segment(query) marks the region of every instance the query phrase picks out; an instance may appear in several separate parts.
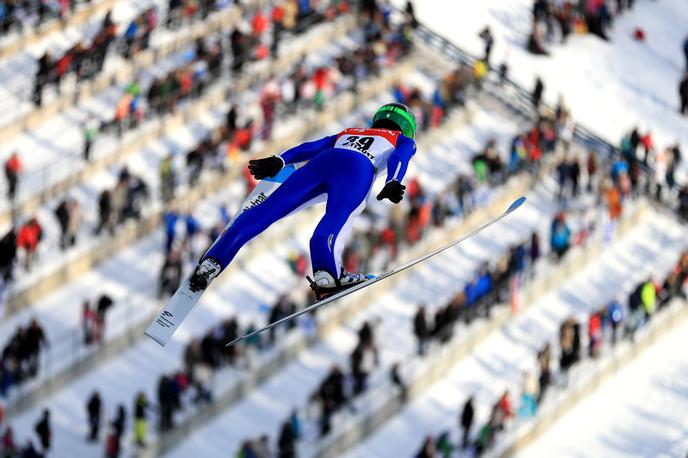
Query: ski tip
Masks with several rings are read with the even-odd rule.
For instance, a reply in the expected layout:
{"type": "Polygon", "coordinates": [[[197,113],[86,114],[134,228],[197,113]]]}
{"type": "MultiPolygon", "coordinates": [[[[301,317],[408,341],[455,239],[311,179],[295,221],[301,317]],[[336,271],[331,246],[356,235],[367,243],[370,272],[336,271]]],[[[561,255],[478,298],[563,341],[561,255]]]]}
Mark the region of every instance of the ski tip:
{"type": "Polygon", "coordinates": [[[233,340],[226,344],[225,343],[225,347],[230,347],[243,340],[247,337],[249,336],[247,335],[243,335],[233,340]]]}
{"type": "Polygon", "coordinates": [[[525,196],[521,196],[512,203],[508,208],[505,213],[510,213],[514,211],[520,207],[527,200],[525,196]]]}

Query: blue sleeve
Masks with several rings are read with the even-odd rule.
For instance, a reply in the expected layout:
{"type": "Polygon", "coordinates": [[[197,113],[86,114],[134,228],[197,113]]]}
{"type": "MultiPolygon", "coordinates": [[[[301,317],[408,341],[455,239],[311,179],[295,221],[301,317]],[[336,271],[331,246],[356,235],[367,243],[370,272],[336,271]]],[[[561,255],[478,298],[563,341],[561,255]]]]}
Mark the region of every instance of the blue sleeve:
{"type": "Polygon", "coordinates": [[[305,142],[286,151],[278,156],[283,159],[285,165],[295,163],[306,161],[311,159],[320,152],[326,149],[333,147],[336,141],[337,135],[332,135],[315,141],[309,142],[305,142]]]}
{"type": "Polygon", "coordinates": [[[405,136],[400,135],[397,142],[396,148],[389,158],[387,165],[387,175],[386,182],[394,180],[401,182],[403,179],[407,169],[409,161],[416,151],[416,145],[414,140],[405,136]]]}

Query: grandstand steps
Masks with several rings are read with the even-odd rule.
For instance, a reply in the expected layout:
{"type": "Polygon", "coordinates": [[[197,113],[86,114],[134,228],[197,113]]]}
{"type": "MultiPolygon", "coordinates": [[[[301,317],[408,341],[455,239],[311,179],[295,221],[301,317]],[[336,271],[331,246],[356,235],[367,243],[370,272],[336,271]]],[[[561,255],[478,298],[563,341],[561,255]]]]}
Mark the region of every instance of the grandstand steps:
{"type": "Polygon", "coordinates": [[[62,111],[76,104],[82,103],[102,91],[114,85],[122,85],[133,79],[138,72],[154,65],[157,61],[183,49],[192,44],[198,38],[228,30],[239,22],[242,17],[241,10],[233,5],[224,10],[214,12],[204,21],[198,21],[190,26],[177,31],[173,39],[167,40],[158,47],[154,47],[141,51],[115,68],[105,66],[105,70],[94,79],[81,82],[77,84],[69,84],[68,80],[74,75],[62,82],[63,87],[60,94],[50,101],[23,114],[0,127],[0,142],[6,143],[14,137],[27,130],[39,128],[41,124],[62,111]]]}
{"type": "MultiPolygon", "coordinates": [[[[457,444],[456,417],[466,399],[472,395],[476,402],[476,418],[472,432],[474,437],[489,416],[491,408],[504,390],[510,390],[513,408],[518,408],[523,372],[536,370],[536,352],[547,342],[553,342],[553,359],[556,358],[558,329],[565,318],[573,316],[581,325],[581,334],[586,333],[587,321],[581,322],[582,317],[600,308],[621,292],[626,292],[658,269],[663,273],[673,265],[685,243],[675,222],[654,212],[641,199],[639,208],[646,213],[642,224],[626,223],[623,237],[615,236],[615,240],[604,252],[599,245],[586,250],[581,254],[596,262],[587,264],[576,274],[561,272],[560,283],[556,290],[539,297],[536,304],[519,309],[519,313],[472,352],[460,361],[447,358],[449,350],[426,356],[426,360],[439,361],[443,359],[452,368],[433,384],[425,385],[425,392],[419,395],[415,390],[415,380],[435,371],[422,362],[414,373],[421,374],[410,378],[410,396],[415,398],[401,409],[396,409],[397,416],[386,423],[366,441],[351,444],[356,447],[347,456],[367,457],[376,455],[384,447],[389,447],[389,452],[417,449],[426,435],[434,436],[444,431],[449,431],[451,443],[457,444]],[[609,290],[602,286],[606,283],[617,284],[617,289],[609,290]],[[390,446],[390,437],[399,437],[399,441],[390,446]],[[400,430],[407,432],[409,437],[400,438],[400,430]]],[[[584,366],[584,361],[571,369],[571,377],[584,366]]],[[[548,392],[542,405],[545,410],[552,394],[548,392]]],[[[498,442],[508,433],[499,433],[498,442]]],[[[531,304],[526,298],[521,304],[531,304]]],[[[385,395],[378,392],[377,397],[385,395]]]]}
{"type": "MultiPolygon", "coordinates": [[[[271,391],[281,383],[276,378],[283,379],[285,375],[297,372],[300,366],[309,366],[308,361],[322,361],[320,353],[338,353],[327,357],[328,364],[337,363],[341,359],[341,353],[347,354],[347,348],[354,343],[342,334],[343,327],[350,331],[349,326],[345,324],[355,316],[364,313],[374,313],[373,305],[400,286],[412,274],[413,270],[402,272],[361,295],[354,295],[319,311],[315,318],[317,322],[316,336],[310,341],[301,333],[288,335],[280,341],[276,356],[268,365],[242,375],[232,389],[216,395],[212,404],[180,422],[176,428],[140,453],[140,457],[160,456],[169,453],[180,457],[189,449],[182,444],[202,428],[218,428],[213,425],[235,409],[244,410],[247,405],[265,397],[263,390],[271,391]]],[[[463,234],[491,218],[493,214],[501,213],[508,204],[508,198],[526,189],[515,189],[524,184],[523,177],[517,177],[484,208],[471,214],[448,231],[438,230],[430,232],[424,240],[402,253],[397,262],[401,263],[425,253],[456,238],[457,234],[463,234]]],[[[274,418],[246,419],[252,422],[259,421],[262,427],[253,434],[260,435],[270,425],[274,424],[274,418]]],[[[315,374],[307,373],[309,385],[320,383],[315,374]]],[[[298,402],[291,392],[287,397],[277,402],[298,402]]],[[[308,389],[304,383],[298,398],[304,398],[302,390],[308,389]]],[[[268,430],[271,435],[277,432],[276,427],[268,430]]],[[[237,446],[234,433],[232,445],[237,446]]]]}
{"type": "MultiPolygon", "coordinates": [[[[61,371],[50,378],[49,383],[42,384],[30,390],[23,390],[20,402],[11,403],[6,410],[8,414],[16,414],[40,402],[59,390],[75,379],[101,365],[144,338],[143,330],[157,314],[158,310],[155,306],[138,324],[117,336],[107,340],[106,344],[98,347],[79,361],[77,365],[64,367],[61,371]]],[[[310,234],[315,226],[322,212],[318,206],[300,212],[291,216],[287,222],[276,225],[261,236],[260,243],[251,245],[250,250],[243,250],[233,263],[233,270],[247,268],[252,259],[275,251],[295,234],[310,234]]],[[[434,144],[461,127],[470,124],[475,108],[471,102],[467,110],[458,110],[449,115],[447,121],[441,126],[430,131],[431,135],[423,136],[418,143],[420,154],[432,148],[434,144]]],[[[219,281],[224,282],[232,278],[223,276],[219,281]]],[[[280,362],[285,363],[287,358],[280,362]]]]}
{"type": "MultiPolygon", "coordinates": [[[[301,355],[305,349],[312,349],[326,338],[338,332],[344,324],[354,315],[365,312],[373,303],[404,283],[410,272],[404,272],[395,276],[360,296],[353,296],[319,311],[317,317],[317,340],[308,341],[305,336],[290,336],[280,343],[279,356],[275,356],[267,368],[261,368],[256,373],[246,374],[237,386],[215,398],[212,405],[180,423],[175,430],[163,437],[161,441],[143,452],[142,456],[155,456],[173,451],[184,438],[222,414],[236,404],[243,401],[253,388],[260,384],[272,383],[271,379],[301,355]]],[[[465,220],[447,230],[436,230],[426,234],[424,240],[403,253],[396,262],[400,263],[415,258],[455,239],[500,213],[510,204],[514,196],[525,194],[538,180],[524,174],[512,178],[503,188],[498,190],[488,206],[470,214],[465,220]]],[[[551,158],[543,169],[543,175],[553,168],[555,157],[551,158]]],[[[456,128],[450,124],[446,126],[447,133],[456,128]]],[[[571,270],[579,267],[572,261],[571,270]]],[[[424,151],[422,145],[418,151],[424,151]]]]}
{"type": "MultiPolygon", "coordinates": [[[[489,337],[512,320],[509,304],[493,307],[492,316],[488,319],[471,325],[464,333],[458,332],[458,336],[437,352],[430,352],[424,359],[418,358],[412,375],[408,380],[408,395],[403,399],[398,392],[385,389],[366,394],[370,408],[361,418],[354,418],[344,424],[339,423],[332,434],[316,445],[305,449],[304,456],[333,457],[341,455],[363,441],[397,414],[410,402],[419,397],[435,383],[445,378],[458,362],[470,355],[489,337]]],[[[525,285],[521,293],[519,313],[523,313],[527,309],[567,280],[591,264],[604,247],[602,241],[596,240],[590,244],[567,255],[562,263],[547,269],[525,285]]],[[[652,217],[652,212],[646,202],[642,201],[629,212],[625,214],[615,229],[614,240],[624,237],[636,227],[652,217]]]]}
{"type": "Polygon", "coordinates": [[[51,20],[32,30],[29,34],[22,36],[16,36],[3,41],[0,45],[0,60],[9,57],[21,51],[31,45],[66,27],[77,27],[87,22],[95,15],[105,14],[109,10],[116,4],[118,0],[96,0],[84,6],[78,7],[76,11],[64,22],[56,19],[51,20]]]}
{"type": "MultiPolygon", "coordinates": [[[[88,386],[83,379],[88,379],[99,378],[110,371],[97,370],[97,378],[95,374],[93,377],[85,376],[76,381],[74,381],[70,386],[79,386],[83,387],[84,385],[88,386]]],[[[160,352],[167,354],[171,354],[170,358],[177,360],[180,357],[176,354],[179,350],[172,351],[169,347],[163,350],[156,346],[154,346],[156,350],[154,354],[158,354],[160,352]]],[[[143,341],[139,346],[139,344],[135,345],[138,350],[129,351],[128,354],[132,354],[134,353],[140,357],[141,351],[139,350],[146,348],[146,344],[151,344],[147,341],[143,341]]],[[[121,361],[124,357],[123,355],[127,350],[123,350],[119,352],[121,358],[116,358],[121,362],[117,363],[117,362],[108,363],[108,366],[117,365],[120,367],[122,366],[121,361]]],[[[39,402],[44,405],[48,404],[50,405],[54,404],[55,398],[51,399],[44,399],[39,402]]],[[[381,103],[376,100],[367,99],[364,103],[370,104],[381,103]]],[[[229,278],[236,273],[236,271],[228,272],[229,278]]],[[[59,398],[63,398],[65,395],[64,391],[57,396],[59,398]]],[[[146,350],[146,354],[151,354],[153,353],[149,347],[147,352],[146,350]]],[[[236,285],[237,278],[233,278],[233,285],[236,285]]],[[[158,371],[159,370],[170,370],[168,369],[163,369],[156,367],[158,371]]],[[[343,122],[341,118],[338,118],[338,122],[343,122]]],[[[112,395],[107,395],[107,398],[112,398],[112,395]]],[[[429,146],[428,143],[424,143],[425,146],[429,146]]],[[[108,358],[110,356],[104,355],[102,356],[108,358]]],[[[148,378],[152,377],[150,376],[156,374],[152,374],[147,377],[148,378]]],[[[204,311],[203,310],[199,310],[199,313],[204,311]]],[[[222,284],[217,286],[222,287],[222,284]]],[[[421,154],[424,152],[422,151],[419,153],[421,154]]],[[[24,414],[23,417],[27,417],[24,414]]],[[[452,123],[451,119],[449,122],[452,123]]],[[[179,345],[179,342],[176,343],[179,345]]],[[[36,408],[36,405],[33,406],[36,408]]],[[[211,293],[214,291],[210,291],[211,293]]],[[[241,316],[243,317],[243,313],[241,316]]],[[[126,357],[129,358],[129,356],[126,357]]],[[[148,385],[148,383],[145,384],[148,385]]],[[[465,154],[467,153],[462,153],[465,154]]],[[[228,277],[223,277],[226,278],[228,277]]],[[[86,388],[89,389],[91,388],[86,388]]]]}
{"type": "Polygon", "coordinates": [[[556,393],[556,399],[546,404],[538,413],[535,419],[524,424],[509,432],[509,436],[503,438],[487,456],[510,457],[524,450],[549,430],[554,424],[588,396],[592,394],[604,382],[628,366],[640,356],[646,350],[672,330],[684,325],[688,322],[688,307],[684,300],[674,300],[667,309],[657,313],[644,330],[639,332],[635,342],[621,342],[612,352],[604,354],[596,360],[596,364],[586,372],[575,378],[566,390],[561,390],[556,393]]]}

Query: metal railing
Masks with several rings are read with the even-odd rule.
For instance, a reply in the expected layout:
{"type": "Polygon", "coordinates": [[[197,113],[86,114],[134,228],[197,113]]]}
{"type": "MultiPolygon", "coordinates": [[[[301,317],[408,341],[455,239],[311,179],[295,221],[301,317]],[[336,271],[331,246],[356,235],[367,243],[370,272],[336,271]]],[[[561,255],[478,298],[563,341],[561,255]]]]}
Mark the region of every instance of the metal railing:
{"type": "MultiPolygon", "coordinates": [[[[42,346],[39,353],[39,364],[37,374],[11,386],[5,402],[5,409],[8,415],[14,415],[31,406],[38,399],[43,398],[63,386],[65,380],[70,380],[87,371],[92,367],[107,358],[116,354],[131,343],[140,339],[144,323],[153,319],[161,302],[154,294],[152,287],[158,283],[153,279],[147,279],[130,288],[138,293],[130,293],[121,298],[115,299],[113,306],[105,313],[100,340],[87,343],[85,332],[81,324],[78,328],[65,331],[50,337],[46,345],[42,346]]],[[[92,304],[97,298],[94,291],[94,296],[87,299],[92,304]]],[[[81,310],[75,307],[74,310],[81,315],[81,310]]],[[[2,342],[3,347],[8,342],[2,342]]]]}

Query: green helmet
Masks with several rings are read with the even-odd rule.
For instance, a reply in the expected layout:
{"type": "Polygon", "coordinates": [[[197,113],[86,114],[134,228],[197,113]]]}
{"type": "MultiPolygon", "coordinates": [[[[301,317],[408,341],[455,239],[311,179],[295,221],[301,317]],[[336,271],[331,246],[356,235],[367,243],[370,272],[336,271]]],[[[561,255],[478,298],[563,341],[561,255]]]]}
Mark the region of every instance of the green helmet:
{"type": "Polygon", "coordinates": [[[379,108],[373,117],[371,127],[388,128],[398,130],[405,136],[414,139],[416,130],[416,123],[415,118],[412,112],[406,105],[399,103],[388,103],[379,108]]]}

